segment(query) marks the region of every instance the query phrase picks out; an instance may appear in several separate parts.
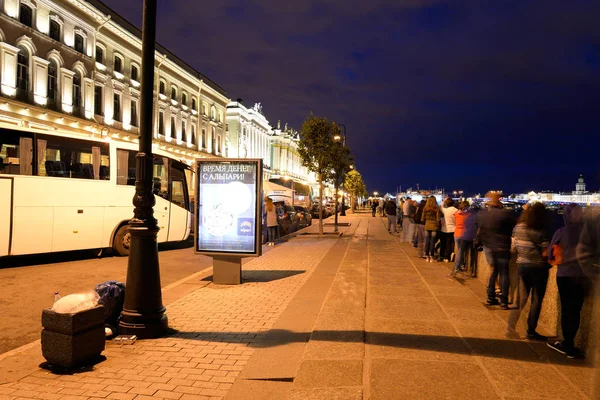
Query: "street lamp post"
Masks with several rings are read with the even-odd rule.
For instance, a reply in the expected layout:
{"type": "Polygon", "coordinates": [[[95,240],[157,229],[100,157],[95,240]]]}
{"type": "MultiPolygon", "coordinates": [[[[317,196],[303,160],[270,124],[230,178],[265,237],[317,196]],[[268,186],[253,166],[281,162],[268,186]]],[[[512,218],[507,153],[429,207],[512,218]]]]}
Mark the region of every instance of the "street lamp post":
{"type": "MultiPolygon", "coordinates": [[[[346,216],[345,207],[345,196],[342,196],[342,200],[340,216],[346,216]]],[[[346,147],[346,141],[347,137],[346,134],[346,128],[344,124],[338,124],[338,126],[343,127],[343,146],[346,147]]],[[[344,182],[341,183],[341,187],[343,190],[344,186],[344,182]]],[[[336,139],[339,140],[340,140],[340,138],[336,139]]]]}
{"type": "Polygon", "coordinates": [[[142,29],[141,100],[139,151],[136,156],[136,175],[135,194],[133,199],[134,215],[128,226],[131,239],[127,275],[125,301],[119,324],[119,334],[135,334],[139,339],[160,337],[165,333],[168,325],[162,300],[157,242],[157,235],[159,228],[153,214],[155,199],[153,192],[153,156],[152,152],[153,112],[153,88],[155,57],[156,16],[157,0],[144,0],[142,29]]]}

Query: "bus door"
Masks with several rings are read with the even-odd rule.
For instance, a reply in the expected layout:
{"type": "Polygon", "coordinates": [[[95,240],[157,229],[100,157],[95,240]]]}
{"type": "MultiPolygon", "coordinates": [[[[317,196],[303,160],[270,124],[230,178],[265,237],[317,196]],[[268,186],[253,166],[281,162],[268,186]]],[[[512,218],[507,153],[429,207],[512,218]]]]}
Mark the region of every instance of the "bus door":
{"type": "Polygon", "coordinates": [[[155,197],[154,216],[157,220],[157,224],[160,229],[157,235],[157,240],[159,243],[166,242],[168,239],[170,206],[169,197],[169,190],[168,167],[169,159],[165,157],[154,155],[153,168],[153,177],[154,183],[153,190],[155,197]]]}
{"type": "Polygon", "coordinates": [[[0,178],[0,256],[5,256],[9,255],[10,246],[11,228],[12,200],[12,188],[13,180],[10,178],[0,178]]]}
{"type": "Polygon", "coordinates": [[[179,241],[184,240],[187,236],[190,228],[189,223],[190,216],[189,209],[189,199],[185,172],[185,165],[175,161],[171,161],[171,166],[169,175],[170,187],[170,213],[168,241],[179,241]]]}

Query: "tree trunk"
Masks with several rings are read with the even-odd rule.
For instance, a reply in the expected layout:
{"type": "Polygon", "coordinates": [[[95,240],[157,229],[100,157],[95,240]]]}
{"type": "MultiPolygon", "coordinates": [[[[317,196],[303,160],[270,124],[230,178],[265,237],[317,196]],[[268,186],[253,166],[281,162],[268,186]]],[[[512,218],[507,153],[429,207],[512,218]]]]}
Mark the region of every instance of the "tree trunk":
{"type": "Polygon", "coordinates": [[[334,220],[334,232],[338,232],[338,196],[339,186],[338,182],[339,180],[337,176],[335,178],[334,187],[335,203],[334,201],[335,206],[334,213],[335,213],[334,220]]]}
{"type": "Polygon", "coordinates": [[[323,174],[319,173],[319,234],[323,236],[323,186],[322,175],[323,174]]]}

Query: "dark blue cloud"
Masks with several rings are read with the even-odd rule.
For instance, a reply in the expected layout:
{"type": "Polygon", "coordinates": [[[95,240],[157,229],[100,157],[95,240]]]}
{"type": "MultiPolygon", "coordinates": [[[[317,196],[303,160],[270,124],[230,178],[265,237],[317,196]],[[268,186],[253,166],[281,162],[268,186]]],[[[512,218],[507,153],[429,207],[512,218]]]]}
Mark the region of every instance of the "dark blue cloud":
{"type": "MultiPolygon", "coordinates": [[[[600,31],[597,27],[600,2],[587,0],[545,0],[542,5],[536,0],[479,1],[405,0],[357,0],[335,1],[224,0],[217,2],[198,2],[191,0],[166,0],[159,3],[158,40],[226,89],[230,97],[262,102],[271,121],[283,120],[298,128],[310,111],[346,125],[357,166],[371,190],[392,191],[398,186],[460,188],[468,192],[483,192],[493,188],[514,191],[550,189],[570,190],[579,173],[585,173],[592,189],[600,189],[598,148],[600,144],[600,31]]],[[[106,0],[107,4],[139,25],[141,18],[141,1],[106,0]]]]}

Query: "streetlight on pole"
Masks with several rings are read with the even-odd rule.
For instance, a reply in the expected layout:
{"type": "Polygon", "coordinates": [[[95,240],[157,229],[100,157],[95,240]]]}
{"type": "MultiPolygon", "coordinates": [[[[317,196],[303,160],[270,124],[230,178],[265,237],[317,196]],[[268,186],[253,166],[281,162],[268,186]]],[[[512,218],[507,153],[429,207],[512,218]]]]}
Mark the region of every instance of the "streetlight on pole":
{"type": "Polygon", "coordinates": [[[135,334],[139,339],[160,337],[167,331],[168,322],[162,300],[157,242],[157,235],[159,228],[153,214],[155,199],[153,192],[153,156],[152,152],[153,112],[153,90],[155,54],[156,20],[157,0],[143,0],[141,84],[141,110],[139,144],[139,151],[136,156],[136,175],[135,194],[133,200],[134,216],[129,225],[131,240],[127,274],[125,301],[119,324],[119,334],[135,334]]]}
{"type": "MultiPolygon", "coordinates": [[[[345,148],[346,146],[346,138],[347,140],[346,132],[346,128],[344,124],[339,124],[337,125],[343,128],[343,139],[342,144],[345,148]]],[[[340,216],[346,216],[345,209],[345,197],[343,194],[342,199],[342,200],[340,216]]],[[[338,141],[342,139],[339,135],[334,135],[334,140],[338,141]]],[[[344,182],[341,183],[342,190],[344,186],[344,182]]],[[[350,166],[351,169],[353,169],[353,166],[350,166]]]]}

